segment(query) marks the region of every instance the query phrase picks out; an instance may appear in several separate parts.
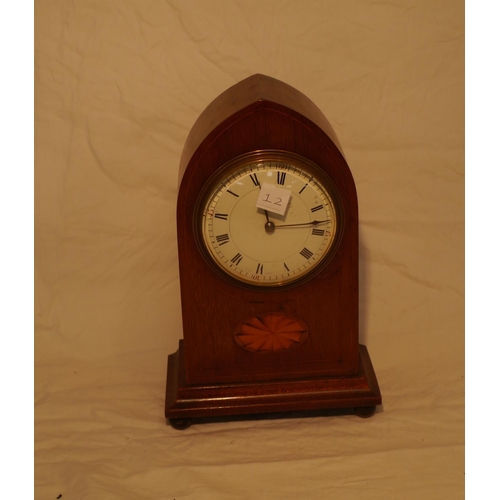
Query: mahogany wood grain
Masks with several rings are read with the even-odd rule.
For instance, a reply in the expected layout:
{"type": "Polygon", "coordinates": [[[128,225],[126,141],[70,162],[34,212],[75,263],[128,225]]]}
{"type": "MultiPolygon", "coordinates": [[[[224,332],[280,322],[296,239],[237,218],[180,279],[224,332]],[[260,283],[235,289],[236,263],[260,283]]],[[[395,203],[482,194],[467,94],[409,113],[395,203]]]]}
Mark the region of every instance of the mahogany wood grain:
{"type": "Polygon", "coordinates": [[[211,416],[267,413],[289,411],[343,408],[353,408],[355,413],[363,418],[373,415],[376,406],[381,404],[381,394],[372,364],[365,346],[359,345],[359,372],[354,376],[318,379],[261,383],[189,386],[185,379],[184,352],[182,339],[177,352],[169,356],[169,376],[173,382],[167,387],[166,399],[168,410],[167,418],[198,418],[211,416]]]}
{"type": "Polygon", "coordinates": [[[178,244],[184,340],[178,353],[169,357],[166,416],[170,418],[312,408],[335,408],[345,406],[372,406],[381,403],[380,394],[366,349],[358,348],[358,211],[355,184],[349,168],[341,152],[335,132],[319,109],[304,95],[280,81],[261,75],[255,75],[230,88],[209,105],[192,128],[182,154],[180,168],[182,180],[179,190],[177,213],[178,244]],[[208,265],[197,246],[193,222],[195,205],[201,190],[213,173],[228,161],[242,154],[267,149],[280,150],[298,154],[316,163],[336,186],[340,197],[343,233],[336,253],[320,273],[304,283],[287,289],[257,290],[238,286],[222,277],[208,265]],[[277,313],[300,319],[307,325],[308,335],[304,342],[295,349],[261,355],[242,348],[234,339],[235,328],[246,318],[277,313]],[[224,397],[231,397],[235,404],[223,403],[224,397]]]}

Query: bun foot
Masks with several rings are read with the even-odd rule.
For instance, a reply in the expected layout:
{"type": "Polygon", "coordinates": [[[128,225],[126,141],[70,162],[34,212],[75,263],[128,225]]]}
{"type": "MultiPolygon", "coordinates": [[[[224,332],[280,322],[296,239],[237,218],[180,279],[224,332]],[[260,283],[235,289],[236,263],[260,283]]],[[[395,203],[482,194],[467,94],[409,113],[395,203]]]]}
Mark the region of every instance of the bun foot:
{"type": "Polygon", "coordinates": [[[376,406],[369,406],[365,407],[358,407],[354,408],[354,413],[359,417],[364,418],[368,418],[374,415],[376,410],[376,406]]]}
{"type": "Polygon", "coordinates": [[[192,422],[192,418],[171,418],[170,417],[169,422],[171,426],[172,427],[177,430],[184,430],[191,426],[192,422]]]}

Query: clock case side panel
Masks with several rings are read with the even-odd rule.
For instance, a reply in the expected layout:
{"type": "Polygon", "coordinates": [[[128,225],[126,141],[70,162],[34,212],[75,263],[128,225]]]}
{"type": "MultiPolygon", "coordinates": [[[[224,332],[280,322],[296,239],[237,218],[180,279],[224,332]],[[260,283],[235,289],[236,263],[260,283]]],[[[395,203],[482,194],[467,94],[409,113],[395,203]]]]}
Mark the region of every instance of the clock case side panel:
{"type": "MultiPolygon", "coordinates": [[[[203,122],[208,129],[205,138],[194,151],[186,166],[179,194],[178,208],[179,258],[184,335],[186,351],[186,379],[188,384],[264,381],[268,379],[313,378],[357,374],[359,367],[358,344],[358,224],[356,191],[351,173],[342,155],[328,134],[314,122],[290,107],[261,98],[234,113],[210,130],[210,125],[218,122],[215,117],[205,116],[203,122]],[[266,292],[241,289],[226,281],[207,267],[196,246],[193,228],[193,209],[200,191],[207,180],[224,162],[244,153],[271,148],[292,152],[310,159],[323,167],[341,193],[344,212],[344,234],[338,251],[322,274],[295,288],[266,292]],[[277,311],[304,319],[311,329],[310,341],[291,353],[260,356],[246,352],[233,342],[234,326],[247,316],[277,311]]],[[[211,106],[220,115],[228,115],[218,106],[211,106]]],[[[296,107],[299,93],[295,92],[295,100],[290,105],[296,107]]]]}

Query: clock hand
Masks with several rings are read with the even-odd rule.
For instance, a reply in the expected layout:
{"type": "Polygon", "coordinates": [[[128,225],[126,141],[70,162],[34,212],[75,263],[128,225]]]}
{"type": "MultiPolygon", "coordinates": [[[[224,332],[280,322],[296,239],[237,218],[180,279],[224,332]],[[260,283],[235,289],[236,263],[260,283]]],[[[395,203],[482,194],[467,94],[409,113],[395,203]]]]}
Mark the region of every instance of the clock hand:
{"type": "Polygon", "coordinates": [[[314,220],[314,221],[302,223],[292,224],[273,225],[274,227],[272,228],[285,228],[292,227],[307,226],[311,225],[314,226],[325,223],[330,222],[330,220],[323,220],[317,221],[319,220],[314,220]]]}

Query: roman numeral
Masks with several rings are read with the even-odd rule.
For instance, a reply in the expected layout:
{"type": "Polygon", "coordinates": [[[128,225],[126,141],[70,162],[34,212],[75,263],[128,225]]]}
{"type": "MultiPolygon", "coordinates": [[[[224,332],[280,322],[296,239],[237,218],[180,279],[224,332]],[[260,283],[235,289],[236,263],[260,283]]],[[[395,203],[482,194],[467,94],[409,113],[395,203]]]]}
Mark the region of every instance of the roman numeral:
{"type": "Polygon", "coordinates": [[[228,214],[216,213],[215,213],[214,217],[217,218],[224,220],[228,220],[228,214]]]}
{"type": "Polygon", "coordinates": [[[284,266],[288,273],[290,271],[287,265],[286,264],[285,262],[284,265],[284,266]]]}
{"type": "Polygon", "coordinates": [[[319,229],[312,229],[312,235],[323,236],[324,236],[325,232],[325,230],[319,229]]]}
{"type": "Polygon", "coordinates": [[[263,264],[258,263],[260,264],[257,265],[256,274],[263,274],[263,264]]]}
{"type": "Polygon", "coordinates": [[[299,194],[301,194],[305,189],[308,185],[309,184],[305,184],[301,190],[300,189],[299,194]]]}
{"type": "Polygon", "coordinates": [[[313,252],[306,248],[305,248],[299,253],[308,260],[313,256],[313,252]]]}
{"type": "Polygon", "coordinates": [[[229,236],[226,232],[226,234],[224,234],[216,236],[216,239],[219,244],[219,246],[221,246],[229,242],[229,236]]]}
{"type": "Polygon", "coordinates": [[[240,253],[237,253],[231,260],[234,264],[239,265],[243,257],[242,256],[240,253]]]}
{"type": "Polygon", "coordinates": [[[284,185],[286,176],[286,172],[282,172],[278,171],[277,174],[277,183],[280,185],[284,185]]]}
{"type": "Polygon", "coordinates": [[[255,186],[260,186],[260,184],[256,174],[254,173],[255,174],[250,174],[250,177],[252,181],[255,186]]]}
{"type": "Polygon", "coordinates": [[[324,208],[324,206],[323,205],[319,205],[311,209],[311,212],[315,212],[320,210],[324,208]]]}
{"type": "Polygon", "coordinates": [[[235,193],[230,190],[227,190],[227,192],[236,197],[239,197],[239,195],[235,193]]]}

